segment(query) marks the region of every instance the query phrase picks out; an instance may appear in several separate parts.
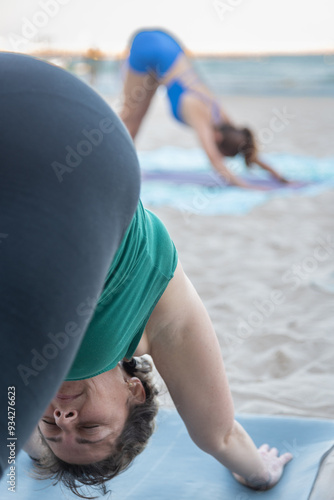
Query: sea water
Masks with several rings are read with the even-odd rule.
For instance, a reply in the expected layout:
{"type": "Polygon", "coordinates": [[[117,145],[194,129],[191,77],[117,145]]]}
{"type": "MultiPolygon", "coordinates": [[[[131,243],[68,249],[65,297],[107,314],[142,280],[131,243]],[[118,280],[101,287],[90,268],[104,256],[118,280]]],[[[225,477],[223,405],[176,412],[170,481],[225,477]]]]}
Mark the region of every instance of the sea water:
{"type": "MultiPolygon", "coordinates": [[[[334,54],[330,55],[278,56],[230,57],[198,57],[192,59],[192,64],[203,82],[217,95],[228,95],[271,96],[275,95],[292,96],[334,97],[334,54]]],[[[112,97],[117,95],[121,92],[124,61],[116,60],[101,60],[94,63],[96,67],[96,74],[94,84],[94,88],[103,95],[112,97]]],[[[74,58],[67,65],[68,69],[77,74],[86,81],[90,81],[89,60],[74,58]]]]}

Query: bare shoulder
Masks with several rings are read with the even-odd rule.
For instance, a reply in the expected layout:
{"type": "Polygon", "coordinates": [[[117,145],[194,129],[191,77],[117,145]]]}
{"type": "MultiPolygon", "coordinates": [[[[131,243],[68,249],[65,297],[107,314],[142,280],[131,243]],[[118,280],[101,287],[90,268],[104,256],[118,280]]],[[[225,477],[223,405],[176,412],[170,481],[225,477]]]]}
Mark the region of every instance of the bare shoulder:
{"type": "Polygon", "coordinates": [[[147,334],[146,329],[145,329],[143,334],[138,345],[134,354],[134,356],[141,356],[146,354],[150,354],[150,346],[147,334]]]}
{"type": "Polygon", "coordinates": [[[145,329],[147,336],[148,343],[152,348],[152,344],[161,333],[166,338],[167,331],[169,336],[173,336],[173,332],[179,332],[192,316],[201,302],[193,286],[184,271],[179,261],[173,277],[169,283],[164,293],[152,313],[145,329]]]}

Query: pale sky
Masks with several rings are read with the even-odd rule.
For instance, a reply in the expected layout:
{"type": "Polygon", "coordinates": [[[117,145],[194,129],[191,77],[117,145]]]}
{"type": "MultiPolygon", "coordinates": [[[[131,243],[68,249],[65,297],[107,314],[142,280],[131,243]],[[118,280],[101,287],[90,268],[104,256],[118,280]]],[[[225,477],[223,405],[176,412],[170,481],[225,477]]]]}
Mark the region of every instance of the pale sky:
{"type": "Polygon", "coordinates": [[[334,0],[328,0],[93,0],[0,0],[0,49],[21,52],[31,52],[37,49],[47,47],[65,50],[83,51],[90,47],[96,47],[113,56],[123,51],[132,32],[144,27],[153,27],[166,28],[176,35],[188,49],[196,53],[209,53],[310,52],[334,51],[334,0]]]}

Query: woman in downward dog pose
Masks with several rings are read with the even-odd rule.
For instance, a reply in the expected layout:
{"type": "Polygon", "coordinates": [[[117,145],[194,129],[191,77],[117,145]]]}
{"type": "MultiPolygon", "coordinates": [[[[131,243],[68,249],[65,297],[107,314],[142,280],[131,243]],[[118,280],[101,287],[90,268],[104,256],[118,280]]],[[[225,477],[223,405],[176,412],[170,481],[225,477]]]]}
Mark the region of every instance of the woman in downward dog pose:
{"type": "Polygon", "coordinates": [[[144,30],[139,32],[133,37],[129,54],[123,91],[123,105],[120,116],[134,139],[156,91],[159,85],[166,85],[172,113],[176,120],[193,128],[212,165],[228,183],[244,188],[259,189],[247,183],[232,173],[224,163],[224,156],[234,156],[239,153],[244,156],[245,164],[250,168],[254,163],[270,173],[277,180],[286,184],[287,180],[268,165],[258,158],[257,149],[252,132],[247,128],[236,127],[220,106],[217,100],[198,77],[179,43],[168,33],[158,30],[144,30]]]}
{"type": "MultiPolygon", "coordinates": [[[[102,485],[127,467],[144,448],[153,430],[157,405],[155,401],[156,392],[149,379],[150,367],[137,356],[150,354],[167,387],[192,439],[201,449],[210,454],[231,471],[240,482],[254,489],[269,489],[279,481],[285,464],[293,457],[288,453],[278,456],[277,449],[264,445],[257,449],[251,438],[234,418],[233,404],[217,337],[205,307],[183,270],[173,243],[165,227],[159,219],[139,203],[136,213],[118,250],[106,277],[102,293],[75,360],[64,382],[44,412],[26,449],[33,458],[40,459],[37,472],[41,478],[51,478],[62,481],[78,494],[77,482],[93,486],[102,485]]],[[[81,304],[78,314],[88,314],[92,311],[88,304],[81,304]]]]}

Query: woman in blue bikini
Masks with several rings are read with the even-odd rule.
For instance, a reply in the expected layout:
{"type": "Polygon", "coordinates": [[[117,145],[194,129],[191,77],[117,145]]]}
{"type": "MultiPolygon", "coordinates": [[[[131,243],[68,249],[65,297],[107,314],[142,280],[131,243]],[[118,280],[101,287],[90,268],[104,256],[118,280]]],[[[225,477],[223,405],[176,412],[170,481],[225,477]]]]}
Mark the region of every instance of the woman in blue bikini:
{"type": "Polygon", "coordinates": [[[258,158],[255,142],[251,131],[247,128],[237,128],[221,108],[213,95],[201,81],[193,69],[180,44],[166,32],[158,30],[145,30],[137,33],[132,40],[123,92],[124,96],[123,106],[120,116],[134,139],[157,88],[161,85],[166,85],[172,113],[176,120],[193,128],[212,165],[230,184],[245,188],[254,188],[228,170],[224,163],[224,156],[234,156],[239,153],[243,154],[247,167],[254,163],[267,171],[275,178],[282,182],[288,181],[258,158]]]}

